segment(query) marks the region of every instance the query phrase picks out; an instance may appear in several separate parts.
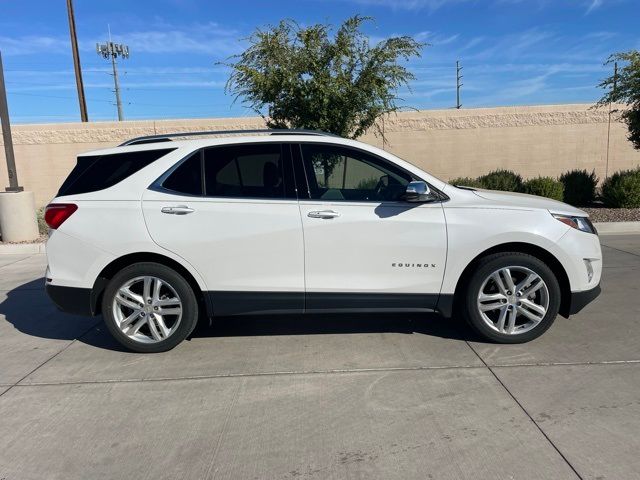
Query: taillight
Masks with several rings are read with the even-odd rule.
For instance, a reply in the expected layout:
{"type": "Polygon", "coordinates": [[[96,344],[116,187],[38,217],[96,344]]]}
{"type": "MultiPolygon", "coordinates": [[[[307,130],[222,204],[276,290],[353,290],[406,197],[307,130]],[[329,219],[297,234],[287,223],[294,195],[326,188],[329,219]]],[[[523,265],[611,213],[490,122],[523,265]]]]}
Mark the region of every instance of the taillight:
{"type": "Polygon", "coordinates": [[[44,217],[47,224],[51,229],[58,229],[79,207],[75,204],[58,204],[54,203],[48,205],[46,208],[44,217]]]}

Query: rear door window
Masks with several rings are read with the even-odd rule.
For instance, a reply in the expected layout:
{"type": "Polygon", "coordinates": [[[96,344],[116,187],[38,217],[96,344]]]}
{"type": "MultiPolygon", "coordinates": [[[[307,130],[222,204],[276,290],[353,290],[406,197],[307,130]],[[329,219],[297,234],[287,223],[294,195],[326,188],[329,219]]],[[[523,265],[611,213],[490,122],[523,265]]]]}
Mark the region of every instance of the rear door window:
{"type": "Polygon", "coordinates": [[[198,151],[182,162],[162,183],[162,187],[177,193],[199,196],[203,194],[202,165],[202,152],[198,151]]]}
{"type": "Polygon", "coordinates": [[[273,143],[238,145],[207,148],[204,152],[205,194],[210,197],[267,198],[275,199],[295,198],[294,184],[287,184],[285,170],[290,168],[290,158],[288,154],[288,146],[284,150],[282,145],[273,143]]]}
{"type": "Polygon", "coordinates": [[[115,185],[175,149],[159,149],[157,150],[150,150],[93,156],[79,156],[76,165],[60,188],[57,196],[80,194],[103,190],[115,185]]]}

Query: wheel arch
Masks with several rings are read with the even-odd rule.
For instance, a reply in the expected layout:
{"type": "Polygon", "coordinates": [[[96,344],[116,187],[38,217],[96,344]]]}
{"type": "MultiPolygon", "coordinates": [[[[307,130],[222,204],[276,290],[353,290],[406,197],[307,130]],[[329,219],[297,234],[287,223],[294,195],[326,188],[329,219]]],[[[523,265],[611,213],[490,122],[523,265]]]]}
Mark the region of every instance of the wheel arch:
{"type": "Polygon", "coordinates": [[[561,292],[561,300],[559,313],[564,317],[569,317],[571,301],[571,289],[568,275],[562,263],[550,252],[544,248],[533,244],[522,242],[508,242],[491,247],[478,254],[464,269],[457,282],[454,294],[451,299],[451,306],[447,309],[445,305],[439,307],[443,314],[447,314],[451,315],[468,281],[478,262],[483,258],[491,254],[507,252],[525,253],[533,256],[544,262],[552,271],[558,280],[561,292]]]}
{"type": "Polygon", "coordinates": [[[174,270],[182,276],[188,282],[197,298],[199,306],[204,308],[204,311],[210,318],[212,310],[208,297],[203,291],[193,274],[176,260],[161,254],[149,252],[137,252],[124,255],[112,261],[104,267],[96,279],[93,286],[91,294],[91,309],[94,314],[101,312],[104,291],[110,279],[118,272],[130,265],[143,262],[151,262],[160,264],[168,267],[174,270]]]}

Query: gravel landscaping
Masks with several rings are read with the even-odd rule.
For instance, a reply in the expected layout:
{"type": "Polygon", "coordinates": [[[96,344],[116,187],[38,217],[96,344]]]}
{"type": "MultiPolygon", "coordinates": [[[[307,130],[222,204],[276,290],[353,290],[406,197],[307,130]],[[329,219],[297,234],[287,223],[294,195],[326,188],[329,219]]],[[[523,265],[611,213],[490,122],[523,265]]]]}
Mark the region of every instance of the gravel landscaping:
{"type": "Polygon", "coordinates": [[[0,245],[4,245],[23,244],[35,244],[44,243],[47,241],[48,235],[46,234],[40,234],[38,238],[33,240],[18,242],[3,242],[0,234],[0,245]]]}
{"type": "Polygon", "coordinates": [[[589,214],[592,222],[610,222],[633,221],[640,221],[640,208],[632,208],[628,209],[618,208],[581,208],[589,214]]]}

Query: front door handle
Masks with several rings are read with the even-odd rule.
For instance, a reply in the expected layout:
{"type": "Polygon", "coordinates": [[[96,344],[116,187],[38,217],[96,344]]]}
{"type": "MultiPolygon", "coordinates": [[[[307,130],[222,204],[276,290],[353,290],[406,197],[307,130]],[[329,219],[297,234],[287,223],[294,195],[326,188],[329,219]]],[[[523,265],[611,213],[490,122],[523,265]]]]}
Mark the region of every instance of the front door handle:
{"type": "Polygon", "coordinates": [[[194,212],[195,210],[184,205],[179,205],[177,206],[167,207],[163,207],[161,210],[162,213],[168,214],[181,215],[185,215],[194,212]]]}
{"type": "Polygon", "coordinates": [[[321,211],[312,211],[308,212],[307,216],[313,218],[330,219],[335,218],[340,216],[340,214],[339,213],[332,210],[323,210],[321,211]]]}

